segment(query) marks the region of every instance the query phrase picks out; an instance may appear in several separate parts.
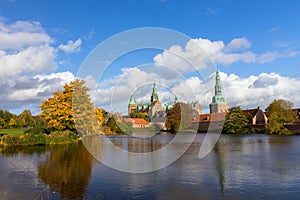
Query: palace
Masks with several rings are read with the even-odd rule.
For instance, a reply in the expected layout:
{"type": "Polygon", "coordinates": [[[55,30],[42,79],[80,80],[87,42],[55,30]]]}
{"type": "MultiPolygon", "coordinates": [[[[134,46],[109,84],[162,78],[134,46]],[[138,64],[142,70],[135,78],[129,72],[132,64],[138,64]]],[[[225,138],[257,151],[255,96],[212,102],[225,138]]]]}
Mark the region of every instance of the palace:
{"type": "MultiPolygon", "coordinates": [[[[150,99],[150,102],[145,103],[141,103],[137,105],[134,99],[134,95],[133,94],[130,96],[130,100],[128,106],[128,116],[129,116],[133,113],[141,112],[142,113],[147,113],[150,122],[165,122],[167,113],[175,104],[179,102],[177,96],[175,96],[175,99],[172,105],[171,103],[165,104],[161,104],[157,92],[156,84],[154,82],[152,92],[150,99]]],[[[188,103],[189,106],[200,114],[202,113],[202,108],[197,100],[196,102],[188,103]]]]}

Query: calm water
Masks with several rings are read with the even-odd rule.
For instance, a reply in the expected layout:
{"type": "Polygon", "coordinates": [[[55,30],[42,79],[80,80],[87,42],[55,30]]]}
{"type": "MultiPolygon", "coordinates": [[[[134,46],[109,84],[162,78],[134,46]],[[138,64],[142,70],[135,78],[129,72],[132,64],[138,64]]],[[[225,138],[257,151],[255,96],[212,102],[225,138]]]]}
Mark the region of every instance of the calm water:
{"type": "MultiPolygon", "coordinates": [[[[238,136],[228,135],[222,136],[212,152],[204,159],[200,160],[197,156],[204,135],[198,135],[195,141],[186,153],[173,164],[161,170],[144,174],[132,174],[120,172],[101,164],[90,155],[82,144],[45,147],[31,147],[15,149],[0,149],[0,199],[115,199],[253,199],[295,199],[300,197],[300,136],[276,136],[256,135],[238,136]]],[[[173,135],[159,135],[151,139],[132,139],[125,137],[115,137],[110,139],[118,146],[137,152],[150,151],[162,147],[172,139],[173,135]]],[[[111,156],[108,152],[105,156],[111,156]]]]}

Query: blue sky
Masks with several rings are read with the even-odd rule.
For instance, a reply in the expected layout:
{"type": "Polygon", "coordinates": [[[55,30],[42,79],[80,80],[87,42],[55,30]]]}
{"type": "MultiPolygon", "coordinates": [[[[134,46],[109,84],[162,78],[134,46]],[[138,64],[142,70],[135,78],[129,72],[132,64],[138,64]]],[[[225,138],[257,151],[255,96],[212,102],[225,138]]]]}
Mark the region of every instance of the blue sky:
{"type": "MultiPolygon", "coordinates": [[[[260,106],[265,107],[273,98],[284,98],[294,102],[295,106],[300,106],[300,100],[297,96],[300,86],[299,80],[300,74],[300,39],[299,12],[300,2],[295,0],[285,1],[276,0],[272,1],[239,1],[235,0],[189,1],[158,0],[82,1],[62,1],[0,0],[0,30],[3,35],[0,47],[0,67],[2,92],[0,105],[2,109],[6,109],[16,112],[29,108],[38,114],[38,106],[43,99],[47,98],[65,82],[69,81],[76,76],[82,62],[97,45],[113,35],[130,29],[146,27],[159,27],[166,28],[181,32],[196,40],[200,45],[207,44],[209,49],[205,49],[210,55],[222,73],[224,90],[229,105],[238,104],[245,108],[260,106]],[[31,51],[33,59],[37,51],[41,53],[41,62],[32,61],[35,67],[31,68],[22,62],[8,62],[9,57],[31,51]],[[23,45],[17,47],[8,41],[10,39],[23,45]],[[17,35],[25,34],[23,39],[17,35]],[[27,39],[36,37],[36,41],[27,39]],[[239,58],[231,58],[238,54],[239,58]]],[[[124,56],[111,65],[103,80],[112,80],[122,77],[127,73],[137,73],[134,67],[144,63],[170,63],[171,59],[166,56],[159,60],[153,58],[159,54],[163,54],[163,50],[144,50],[124,56]]],[[[191,88],[203,87],[192,72],[183,72],[187,82],[191,83],[191,88]]],[[[98,96],[97,100],[99,105],[107,106],[108,99],[101,101],[115,86],[110,84],[103,93],[97,91],[98,96]]],[[[208,107],[211,96],[205,97],[207,101],[200,98],[206,94],[197,91],[196,97],[204,107],[208,107]]],[[[177,85],[171,85],[173,93],[179,94],[184,87],[177,85]]],[[[171,101],[166,97],[161,97],[166,101],[171,101]]],[[[124,98],[126,94],[119,96],[124,98]]]]}

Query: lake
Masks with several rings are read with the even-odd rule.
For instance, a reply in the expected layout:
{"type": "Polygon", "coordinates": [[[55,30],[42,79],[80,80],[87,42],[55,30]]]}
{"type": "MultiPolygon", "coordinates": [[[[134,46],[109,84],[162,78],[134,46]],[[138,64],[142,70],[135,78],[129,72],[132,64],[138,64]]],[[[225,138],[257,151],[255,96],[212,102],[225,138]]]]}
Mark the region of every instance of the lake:
{"type": "MultiPolygon", "coordinates": [[[[153,172],[136,174],[117,171],[102,164],[90,154],[82,143],[70,145],[44,146],[0,149],[0,200],[13,199],[109,199],[275,199],[295,199],[300,197],[300,136],[274,136],[253,134],[249,135],[222,135],[212,152],[202,160],[197,157],[204,135],[198,134],[190,148],[174,163],[162,169],[153,172]]],[[[146,139],[133,138],[118,136],[109,138],[117,146],[135,152],[143,152],[154,151],[168,144],[174,136],[170,134],[165,134],[146,139]]],[[[106,151],[105,156],[113,160],[117,157],[106,151]]],[[[174,151],[182,145],[177,144],[174,151]]],[[[101,136],[96,139],[101,141],[101,136]]],[[[101,149],[100,144],[96,147],[101,149]]]]}

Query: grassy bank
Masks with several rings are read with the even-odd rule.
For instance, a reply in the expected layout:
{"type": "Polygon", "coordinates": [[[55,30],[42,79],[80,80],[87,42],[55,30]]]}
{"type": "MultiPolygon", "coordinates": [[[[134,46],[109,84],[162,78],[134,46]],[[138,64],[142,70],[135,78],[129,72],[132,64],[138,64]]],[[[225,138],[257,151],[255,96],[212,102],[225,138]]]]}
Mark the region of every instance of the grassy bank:
{"type": "Polygon", "coordinates": [[[11,135],[5,135],[0,138],[0,146],[20,146],[39,145],[58,144],[62,144],[75,143],[78,141],[77,134],[73,132],[66,130],[64,131],[56,131],[49,133],[51,134],[38,133],[36,134],[28,133],[21,135],[15,135],[9,134],[11,135]]]}
{"type": "Polygon", "coordinates": [[[24,134],[24,131],[27,129],[0,129],[0,136],[3,135],[10,135],[19,136],[24,134]]]}

